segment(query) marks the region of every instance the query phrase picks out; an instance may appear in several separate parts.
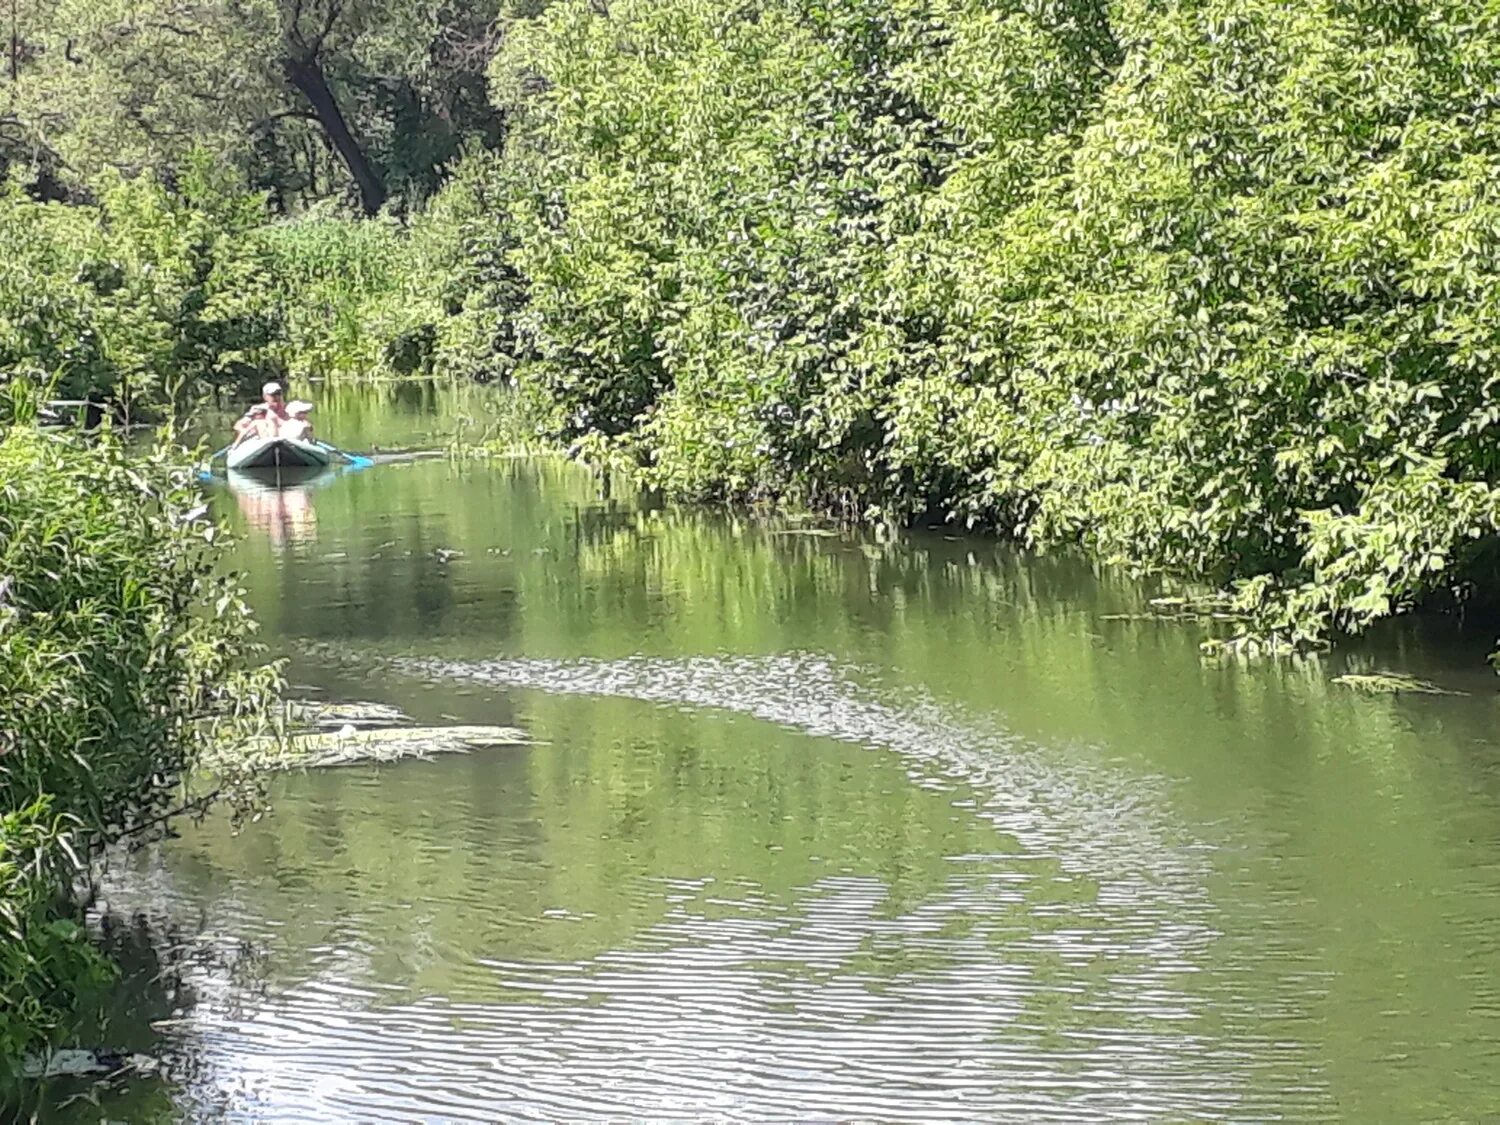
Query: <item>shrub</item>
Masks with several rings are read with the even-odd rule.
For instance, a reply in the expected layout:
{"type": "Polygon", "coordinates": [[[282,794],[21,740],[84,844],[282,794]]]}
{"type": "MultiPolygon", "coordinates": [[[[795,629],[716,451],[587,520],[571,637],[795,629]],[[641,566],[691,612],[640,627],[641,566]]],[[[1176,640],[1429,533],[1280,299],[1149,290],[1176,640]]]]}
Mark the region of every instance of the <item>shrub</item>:
{"type": "Polygon", "coordinates": [[[929,514],[1006,531],[1036,546],[1081,541],[1108,559],[1230,583],[1257,636],[1296,645],[1362,626],[1475,576],[1497,530],[1496,389],[1500,134],[1486,109],[1500,80],[1500,8],[1439,0],[1400,4],[1185,0],[1165,4],[964,0],[826,5],[780,0],[714,6],[703,0],[564,0],[509,28],[491,80],[513,126],[504,164],[475,172],[487,191],[486,278],[514,277],[505,290],[474,286],[452,301],[470,322],[509,323],[520,385],[551,406],[553,432],[630,453],[651,480],[682,496],[787,498],[878,518],[929,514]]]}
{"type": "MultiPolygon", "coordinates": [[[[0,1070],[60,1030],[73,992],[100,977],[105,964],[89,950],[71,892],[96,851],[115,841],[154,831],[173,813],[206,798],[189,784],[207,748],[257,729],[277,686],[274,669],[251,666],[253,622],[232,578],[215,575],[219,528],[206,518],[183,453],[163,446],[146,456],[133,455],[108,434],[89,444],[16,426],[0,443],[0,850],[0,1070]]],[[[242,789],[254,776],[221,764],[220,789],[242,789]]]]}
{"type": "Polygon", "coordinates": [[[277,310],[267,298],[265,265],[247,236],[261,220],[265,201],[218,180],[200,163],[175,195],[144,178],[111,177],[98,184],[96,204],[69,205],[31,201],[13,184],[0,193],[0,240],[7,250],[0,260],[0,382],[20,381],[51,388],[58,397],[113,403],[126,416],[150,418],[180,413],[204,397],[226,389],[237,392],[255,382],[268,363],[268,348],[279,333],[277,310]]]}

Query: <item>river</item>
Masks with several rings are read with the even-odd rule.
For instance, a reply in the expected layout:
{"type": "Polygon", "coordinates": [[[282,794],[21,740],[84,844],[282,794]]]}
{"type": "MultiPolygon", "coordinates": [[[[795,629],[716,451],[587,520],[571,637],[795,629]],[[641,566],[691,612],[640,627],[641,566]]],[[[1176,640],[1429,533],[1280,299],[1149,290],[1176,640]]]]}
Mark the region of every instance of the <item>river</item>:
{"type": "MultiPolygon", "coordinates": [[[[101,909],[140,920],[172,971],[121,1001],[114,1039],[163,1060],[164,1074],[106,1090],[97,1115],[115,1120],[398,1121],[627,1118],[1060,1120],[1473,1119],[1500,1109],[1500,683],[1483,663],[1493,630],[1407,623],[1317,660],[1237,666],[1203,661],[1200,626],[1144,617],[1153,589],[1067,557],[1033,557],[991,540],[932,529],[889,539],[803,521],[653,505],[558,460],[432,461],[375,465],[281,497],[213,489],[214,502],[241,535],[232,560],[300,697],[393,704],[420,721],[522,726],[539,744],[422,762],[341,768],[277,779],[266,816],[236,832],[218,815],[113,866],[101,909]],[[1461,695],[1369,696],[1330,682],[1348,669],[1413,672],[1461,695]]],[[[349,448],[432,446],[485,429],[486,394],[415,386],[319,393],[319,432],[349,448]]]]}

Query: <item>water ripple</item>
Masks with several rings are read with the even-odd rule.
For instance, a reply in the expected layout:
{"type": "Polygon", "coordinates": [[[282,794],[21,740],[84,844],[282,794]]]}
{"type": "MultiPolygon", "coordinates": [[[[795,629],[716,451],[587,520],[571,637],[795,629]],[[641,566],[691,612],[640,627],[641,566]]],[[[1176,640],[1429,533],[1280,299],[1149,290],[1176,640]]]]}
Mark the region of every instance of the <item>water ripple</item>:
{"type": "MultiPolygon", "coordinates": [[[[1164,784],[1104,767],[1083,752],[1038,747],[911,691],[892,701],[825,657],[795,655],[765,658],[453,661],[402,659],[395,668],[414,677],[734,711],[805,733],[899,754],[917,785],[971,789],[973,811],[1019,843],[1019,852],[957,857],[946,890],[895,914],[878,879],[831,876],[810,887],[793,914],[752,898],[726,917],[720,889],[692,882],[659,889],[673,905],[666,918],[631,949],[610,951],[586,963],[547,965],[483,961],[506,1003],[467,1005],[434,998],[413,1006],[341,1012],[336,1028],[311,1016],[328,1002],[332,984],[312,983],[257,1014],[274,1061],[259,1096],[276,1105],[297,1089],[313,1091],[331,1049],[346,1074],[378,1074],[378,1112],[396,1121],[419,1118],[424,1096],[448,1118],[483,1117],[503,1105],[507,1116],[813,1118],[1078,1120],[1243,1115],[1273,1086],[1281,1107],[1313,1112],[1322,1089],[1297,1044],[1258,1035],[1259,999],[1187,988],[1217,935],[1205,886],[1206,848],[1163,815],[1164,784]],[[391,1060],[411,1056],[427,1068],[392,1082],[391,1060]],[[452,1028],[439,1055],[427,1039],[434,1025],[452,1028]]],[[[355,1112],[342,1083],[319,1098],[318,1112],[338,1118],[355,1112]]]]}
{"type": "MultiPolygon", "coordinates": [[[[1217,970],[1207,952],[1219,935],[1208,890],[1208,847],[1171,821],[1166,782],[1101,765],[1086,748],[1039,747],[914,691],[884,692],[826,658],[802,655],[769,658],[485,661],[397,660],[396,669],[414,677],[738,712],[803,733],[898,755],[916,784],[964,792],[962,804],[1015,842],[1015,848],[949,857],[949,875],[918,900],[893,900],[890,886],[870,874],[827,874],[788,900],[709,879],[637,879],[630,892],[662,903],[662,918],[627,944],[575,962],[477,958],[465,970],[488,981],[482,1001],[430,995],[407,1003],[356,982],[373,975],[351,969],[370,955],[355,944],[326,950],[294,986],[249,999],[213,981],[172,1039],[196,1070],[186,1085],[197,1114],[239,1120],[397,1121],[525,1119],[966,1120],[1066,1121],[1315,1117],[1328,1113],[1328,1089],[1304,1045],[1263,1023],[1278,1011],[1261,979],[1253,989],[1217,970]]],[[[1285,1013],[1327,988],[1315,968],[1287,964],[1285,1013]]]]}

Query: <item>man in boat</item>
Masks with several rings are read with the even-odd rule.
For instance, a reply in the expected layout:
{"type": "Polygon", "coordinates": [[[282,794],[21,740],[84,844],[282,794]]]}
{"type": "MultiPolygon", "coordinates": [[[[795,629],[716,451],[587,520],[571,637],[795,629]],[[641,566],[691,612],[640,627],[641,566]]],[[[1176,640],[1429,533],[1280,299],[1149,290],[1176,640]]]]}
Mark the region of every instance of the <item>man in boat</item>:
{"type": "Polygon", "coordinates": [[[231,448],[253,438],[275,437],[279,435],[281,425],[291,419],[285,403],[283,389],[279,382],[272,381],[265,384],[262,389],[262,402],[252,407],[234,425],[236,436],[231,448]]]}

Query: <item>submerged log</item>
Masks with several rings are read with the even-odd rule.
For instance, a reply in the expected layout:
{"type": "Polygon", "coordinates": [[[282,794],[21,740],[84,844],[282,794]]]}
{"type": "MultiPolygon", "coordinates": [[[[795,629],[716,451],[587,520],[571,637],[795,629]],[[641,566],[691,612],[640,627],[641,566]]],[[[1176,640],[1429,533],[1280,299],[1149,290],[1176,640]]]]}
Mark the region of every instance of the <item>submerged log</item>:
{"type": "Polygon", "coordinates": [[[1433,683],[1400,673],[1377,672],[1368,674],[1346,674],[1334,677],[1331,682],[1370,694],[1412,694],[1462,696],[1468,693],[1443,688],[1433,683]]]}
{"type": "Polygon", "coordinates": [[[288,704],[288,716],[294,723],[305,726],[337,730],[347,725],[386,727],[412,723],[410,717],[398,708],[387,704],[358,702],[330,703],[307,701],[295,701],[288,704]]]}
{"type": "Polygon", "coordinates": [[[398,708],[387,704],[363,702],[327,702],[302,699],[286,701],[286,723],[279,734],[253,738],[237,747],[224,746],[204,763],[208,774],[225,767],[271,771],[369,763],[387,763],[407,759],[427,760],[442,755],[498,748],[538,745],[534,739],[518,728],[479,724],[420,726],[398,708]]]}
{"type": "Polygon", "coordinates": [[[465,725],[438,727],[397,727],[374,729],[359,729],[347,724],[342,730],[292,734],[287,738],[282,752],[274,762],[287,768],[324,768],[332,766],[392,762],[408,758],[426,760],[444,754],[467,753],[481,749],[530,746],[537,744],[524,732],[515,728],[479,725],[465,725]]]}

